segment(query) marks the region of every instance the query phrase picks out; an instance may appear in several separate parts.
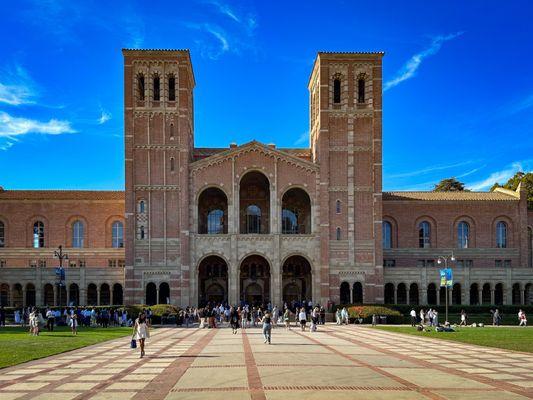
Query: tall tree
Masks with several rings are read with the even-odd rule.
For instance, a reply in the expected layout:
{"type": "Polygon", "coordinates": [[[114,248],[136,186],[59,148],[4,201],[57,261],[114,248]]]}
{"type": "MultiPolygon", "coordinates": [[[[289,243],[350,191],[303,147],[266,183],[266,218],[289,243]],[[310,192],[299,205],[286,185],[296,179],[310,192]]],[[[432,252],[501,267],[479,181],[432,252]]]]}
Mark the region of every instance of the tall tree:
{"type": "Polygon", "coordinates": [[[525,186],[527,193],[528,204],[529,208],[533,209],[533,172],[525,173],[519,170],[515,175],[510,178],[505,184],[501,185],[499,183],[495,183],[491,188],[491,191],[498,187],[502,187],[511,190],[515,191],[520,183],[521,181],[523,186],[525,186]]]}
{"type": "Polygon", "coordinates": [[[464,183],[457,180],[455,177],[445,179],[441,180],[438,184],[436,184],[433,190],[433,191],[437,192],[460,191],[465,191],[464,183]]]}

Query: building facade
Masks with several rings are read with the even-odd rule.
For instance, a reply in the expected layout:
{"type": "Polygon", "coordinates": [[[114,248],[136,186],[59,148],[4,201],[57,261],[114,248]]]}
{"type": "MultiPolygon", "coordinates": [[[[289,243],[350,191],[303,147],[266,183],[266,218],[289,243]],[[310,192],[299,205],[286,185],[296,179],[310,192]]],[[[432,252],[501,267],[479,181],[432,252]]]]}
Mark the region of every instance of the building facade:
{"type": "Polygon", "coordinates": [[[194,148],[194,74],[188,50],[124,50],[125,124],[125,192],[0,191],[0,280],[3,304],[58,304],[58,292],[66,291],[60,302],[83,304],[158,303],[169,302],[180,306],[201,305],[208,301],[275,303],[306,300],[322,303],[360,303],[441,304],[445,292],[439,289],[439,257],[454,254],[454,286],[449,296],[452,304],[528,304],[533,302],[532,228],[533,212],[527,210],[526,191],[497,189],[492,192],[382,192],[382,53],[318,53],[309,81],[310,148],[282,148],[253,141],[239,146],[232,143],[226,148],[194,148]],[[60,243],[69,253],[70,259],[83,260],[79,267],[69,262],[66,289],[54,287],[54,259],[40,265],[60,243]]]}

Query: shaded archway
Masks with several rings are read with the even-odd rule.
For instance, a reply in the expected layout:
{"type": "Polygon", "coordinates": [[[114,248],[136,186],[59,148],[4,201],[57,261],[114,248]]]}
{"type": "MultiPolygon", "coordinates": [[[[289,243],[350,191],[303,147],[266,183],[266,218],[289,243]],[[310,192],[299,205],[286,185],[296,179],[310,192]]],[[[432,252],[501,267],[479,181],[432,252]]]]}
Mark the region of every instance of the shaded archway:
{"type": "Polygon", "coordinates": [[[282,198],[282,212],[281,216],[282,224],[282,234],[307,234],[311,233],[311,202],[308,194],[303,189],[297,188],[292,188],[285,192],[282,198]]]}
{"type": "Polygon", "coordinates": [[[350,286],[348,282],[342,282],[340,286],[340,303],[343,304],[349,304],[350,302],[350,286]]]}
{"type": "Polygon", "coordinates": [[[385,304],[394,304],[394,284],[390,283],[386,283],[384,289],[384,300],[385,304]]]}
{"type": "Polygon", "coordinates": [[[100,305],[104,305],[106,306],[111,304],[111,294],[109,285],[106,283],[102,283],[100,289],[100,305]]]}
{"type": "Polygon", "coordinates": [[[70,302],[69,306],[78,306],[79,304],[79,288],[77,284],[76,283],[72,283],[69,287],[69,302],[70,302]]]}
{"type": "Polygon", "coordinates": [[[503,305],[504,294],[503,289],[503,285],[502,283],[498,283],[495,287],[494,298],[494,304],[497,305],[503,305]]]}
{"type": "Polygon", "coordinates": [[[96,284],[92,283],[88,285],[87,290],[87,305],[92,306],[96,306],[98,301],[97,297],[97,288],[96,284]]]}
{"type": "Polygon", "coordinates": [[[430,283],[427,288],[427,304],[430,305],[436,305],[437,303],[437,293],[436,286],[434,283],[430,283]]]}
{"type": "Polygon", "coordinates": [[[149,306],[151,306],[157,304],[157,289],[155,283],[151,282],[150,282],[146,285],[145,300],[145,304],[149,306]]]}
{"type": "Polygon", "coordinates": [[[445,305],[446,303],[446,287],[442,287],[442,285],[439,289],[439,301],[441,305],[445,305]]]}
{"type": "Polygon", "coordinates": [[[282,268],[282,275],[283,301],[289,304],[294,301],[299,302],[312,299],[312,278],[311,267],[308,261],[304,257],[297,255],[287,258],[285,261],[282,268]]]}
{"type": "Polygon", "coordinates": [[[227,216],[228,210],[228,202],[227,197],[221,189],[211,187],[204,190],[200,195],[198,199],[198,233],[203,234],[227,234],[228,230],[228,220],[227,216]]]}
{"type": "Polygon", "coordinates": [[[158,304],[169,304],[170,302],[170,288],[168,283],[166,282],[162,282],[159,286],[159,295],[158,304]]]}
{"type": "Polygon", "coordinates": [[[245,174],[241,180],[239,192],[239,218],[240,232],[244,234],[268,234],[270,230],[270,185],[268,179],[264,174],[257,171],[252,171],[245,174]]]}
{"type": "Polygon", "coordinates": [[[407,289],[405,284],[403,283],[401,283],[397,285],[397,304],[407,304],[407,289]]]}
{"type": "Polygon", "coordinates": [[[218,256],[208,256],[201,261],[198,268],[198,302],[199,306],[205,306],[208,302],[215,303],[219,303],[227,301],[228,285],[228,267],[225,260],[218,256]]]}
{"type": "Polygon", "coordinates": [[[480,304],[479,299],[479,289],[477,283],[473,283],[470,287],[470,305],[476,305],[480,304]]]}
{"type": "Polygon", "coordinates": [[[64,283],[63,283],[56,285],[56,291],[57,295],[56,304],[60,306],[66,306],[67,304],[67,289],[64,283]]]}
{"type": "Polygon", "coordinates": [[[462,303],[461,294],[461,286],[459,283],[455,283],[452,288],[451,295],[451,304],[454,305],[459,305],[462,303]]]}
{"type": "Polygon", "coordinates": [[[352,289],[352,297],[353,301],[351,301],[355,304],[362,304],[363,302],[363,287],[361,283],[362,282],[355,282],[352,289]]]}
{"type": "Polygon", "coordinates": [[[43,302],[45,306],[54,306],[54,292],[53,285],[48,283],[44,285],[43,290],[43,302]]]}
{"type": "Polygon", "coordinates": [[[525,305],[529,305],[533,304],[533,285],[530,283],[529,283],[525,285],[524,296],[524,303],[525,305]]]}
{"type": "Polygon", "coordinates": [[[491,294],[491,288],[489,283],[485,283],[482,288],[482,299],[481,297],[482,304],[490,304],[492,303],[491,294]]]}
{"type": "Polygon", "coordinates": [[[412,283],[409,288],[409,304],[414,305],[418,305],[419,303],[419,293],[418,284],[416,283],[412,283]]]}
{"type": "Polygon", "coordinates": [[[247,257],[241,262],[240,269],[240,276],[239,280],[240,284],[240,294],[241,300],[251,305],[266,305],[270,300],[270,266],[266,259],[258,255],[252,255],[247,257]],[[259,291],[258,286],[262,289],[259,291]]]}
{"type": "Polygon", "coordinates": [[[123,288],[121,284],[117,283],[116,282],[113,286],[113,304],[116,305],[123,305],[123,288]]]}
{"type": "Polygon", "coordinates": [[[23,305],[23,296],[22,285],[18,283],[14,284],[16,285],[13,285],[11,296],[11,303],[13,307],[22,307],[23,305]]]}
{"type": "Polygon", "coordinates": [[[2,306],[6,307],[10,305],[9,300],[9,285],[5,283],[2,283],[0,286],[0,306],[2,306]]]}
{"type": "Polygon", "coordinates": [[[26,306],[30,307],[32,306],[36,306],[36,290],[34,284],[30,283],[29,282],[26,286],[26,306]]]}
{"type": "Polygon", "coordinates": [[[521,304],[521,300],[520,285],[519,283],[515,283],[512,287],[512,304],[515,305],[519,305],[521,304]]]}

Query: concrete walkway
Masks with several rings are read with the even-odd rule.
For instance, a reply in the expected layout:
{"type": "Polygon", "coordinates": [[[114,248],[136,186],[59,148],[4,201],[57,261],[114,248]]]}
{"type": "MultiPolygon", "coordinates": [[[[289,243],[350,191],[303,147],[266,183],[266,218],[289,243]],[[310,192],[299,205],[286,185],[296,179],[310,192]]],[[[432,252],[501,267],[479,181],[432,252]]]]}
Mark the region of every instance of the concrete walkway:
{"type": "Polygon", "coordinates": [[[286,331],[280,327],[273,330],[273,345],[264,344],[260,329],[254,327],[234,336],[230,329],[163,328],[156,330],[147,345],[147,357],[139,359],[139,349],[129,349],[129,338],[120,339],[9,368],[0,370],[0,400],[19,399],[194,399],[202,400],[221,399],[281,399],[339,400],[350,399],[516,399],[533,398],[533,354],[522,353],[404,335],[353,326],[327,325],[316,332],[286,331]]]}

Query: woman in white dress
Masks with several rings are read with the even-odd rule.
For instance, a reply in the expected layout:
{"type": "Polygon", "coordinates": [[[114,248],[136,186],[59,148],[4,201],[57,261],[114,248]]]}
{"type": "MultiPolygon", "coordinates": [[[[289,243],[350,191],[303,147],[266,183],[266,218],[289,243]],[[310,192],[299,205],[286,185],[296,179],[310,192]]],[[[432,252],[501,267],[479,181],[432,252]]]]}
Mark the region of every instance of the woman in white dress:
{"type": "Polygon", "coordinates": [[[133,339],[138,340],[140,345],[141,352],[140,359],[145,355],[145,339],[150,337],[146,314],[141,312],[138,317],[135,321],[133,329],[133,339]]]}

